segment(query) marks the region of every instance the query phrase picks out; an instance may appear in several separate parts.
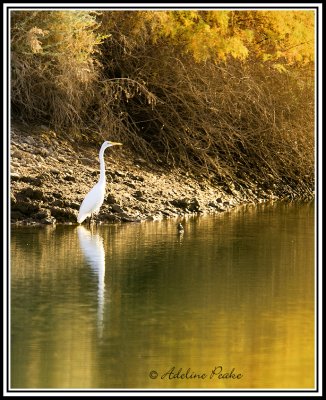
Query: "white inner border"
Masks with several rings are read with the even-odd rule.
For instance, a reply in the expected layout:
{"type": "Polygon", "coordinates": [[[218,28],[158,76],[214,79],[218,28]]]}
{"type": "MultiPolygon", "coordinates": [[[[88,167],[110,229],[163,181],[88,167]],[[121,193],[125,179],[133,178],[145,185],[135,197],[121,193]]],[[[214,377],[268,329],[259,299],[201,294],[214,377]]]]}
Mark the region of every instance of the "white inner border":
{"type": "Polygon", "coordinates": [[[258,3],[251,5],[240,3],[224,3],[220,4],[214,3],[142,3],[81,3],[79,8],[75,3],[3,3],[3,47],[4,51],[3,80],[4,85],[3,100],[3,183],[3,236],[4,240],[3,251],[3,294],[4,306],[3,351],[5,356],[3,360],[3,396],[47,396],[76,396],[80,397],[87,396],[105,397],[137,396],[145,397],[152,396],[201,396],[210,397],[218,395],[227,396],[273,396],[277,395],[290,396],[320,396],[322,392],[322,302],[322,205],[322,89],[322,3],[258,3]],[[10,374],[10,356],[9,351],[10,339],[6,336],[10,326],[10,306],[7,301],[10,297],[10,255],[8,251],[10,244],[10,225],[8,209],[10,202],[9,172],[7,167],[10,162],[10,133],[11,129],[10,122],[7,117],[10,113],[10,102],[6,103],[10,95],[10,54],[8,54],[10,24],[7,18],[7,12],[12,9],[27,10],[34,7],[40,10],[45,9],[70,8],[75,10],[82,9],[93,9],[122,10],[130,8],[135,10],[141,8],[149,10],[161,8],[172,9],[198,9],[202,8],[217,9],[241,8],[242,10],[263,8],[264,10],[287,9],[318,9],[318,17],[316,16],[316,55],[315,68],[316,72],[315,89],[315,102],[316,106],[315,113],[315,156],[316,162],[315,169],[316,193],[315,202],[315,258],[316,262],[315,287],[318,291],[319,298],[315,290],[316,319],[315,324],[317,341],[319,346],[318,353],[315,342],[315,354],[319,361],[315,365],[318,370],[318,376],[315,374],[315,385],[318,377],[319,388],[318,392],[282,390],[271,390],[253,389],[249,391],[231,389],[226,392],[218,390],[206,389],[210,391],[191,389],[175,389],[171,394],[171,389],[163,389],[158,392],[153,389],[140,389],[136,390],[122,389],[118,391],[108,389],[94,390],[81,389],[78,393],[75,389],[67,390],[50,390],[34,389],[21,391],[13,389],[7,390],[7,381],[10,374]]]}

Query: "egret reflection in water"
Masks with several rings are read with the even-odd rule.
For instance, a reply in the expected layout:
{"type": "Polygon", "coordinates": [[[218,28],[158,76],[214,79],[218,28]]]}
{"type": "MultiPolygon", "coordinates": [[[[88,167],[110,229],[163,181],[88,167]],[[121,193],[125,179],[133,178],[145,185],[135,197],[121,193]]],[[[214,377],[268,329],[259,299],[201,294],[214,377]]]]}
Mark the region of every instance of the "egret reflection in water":
{"type": "Polygon", "coordinates": [[[105,291],[105,252],[104,248],[103,239],[98,233],[93,233],[87,229],[82,226],[78,226],[77,229],[80,247],[87,262],[91,266],[92,270],[98,277],[98,324],[100,336],[102,336],[103,320],[104,309],[105,291]]]}

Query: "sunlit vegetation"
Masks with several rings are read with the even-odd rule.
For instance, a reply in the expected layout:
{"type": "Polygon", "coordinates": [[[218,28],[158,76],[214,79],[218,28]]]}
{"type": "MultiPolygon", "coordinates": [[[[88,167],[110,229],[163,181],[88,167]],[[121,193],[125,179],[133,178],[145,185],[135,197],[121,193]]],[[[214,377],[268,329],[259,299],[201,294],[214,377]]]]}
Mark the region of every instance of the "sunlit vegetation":
{"type": "Polygon", "coordinates": [[[11,11],[11,89],[12,117],[28,122],[47,124],[58,132],[74,132],[82,140],[94,138],[95,133],[112,132],[112,137],[122,142],[150,162],[169,168],[178,168],[231,190],[245,191],[259,188],[268,189],[280,196],[312,196],[314,186],[314,12],[307,10],[289,10],[139,11],[11,11]]]}

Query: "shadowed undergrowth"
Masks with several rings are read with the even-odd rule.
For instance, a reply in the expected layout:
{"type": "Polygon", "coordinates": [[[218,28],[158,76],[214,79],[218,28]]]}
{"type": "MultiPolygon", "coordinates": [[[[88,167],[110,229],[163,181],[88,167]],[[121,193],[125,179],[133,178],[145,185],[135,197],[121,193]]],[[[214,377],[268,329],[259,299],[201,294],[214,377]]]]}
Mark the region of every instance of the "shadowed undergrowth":
{"type": "Polygon", "coordinates": [[[229,57],[218,62],[209,59],[198,63],[191,54],[182,51],[182,43],[173,45],[162,36],[153,41],[149,29],[140,29],[138,35],[130,28],[135,14],[56,11],[30,12],[17,11],[12,13],[11,50],[11,90],[12,118],[47,125],[59,133],[72,134],[82,139],[97,140],[110,134],[110,138],[121,141],[136,153],[152,163],[171,169],[178,167],[188,173],[230,190],[268,189],[278,196],[312,197],[314,187],[314,77],[311,65],[304,66],[292,65],[285,72],[274,68],[271,63],[261,63],[254,57],[244,60],[229,57]]]}

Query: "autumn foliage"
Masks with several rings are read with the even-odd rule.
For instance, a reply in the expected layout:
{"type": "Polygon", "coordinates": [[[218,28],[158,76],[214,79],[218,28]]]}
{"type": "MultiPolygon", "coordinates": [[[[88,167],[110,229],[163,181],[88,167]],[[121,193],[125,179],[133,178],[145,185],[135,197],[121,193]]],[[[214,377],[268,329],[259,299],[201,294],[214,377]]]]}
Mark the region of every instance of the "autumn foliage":
{"type": "Polygon", "coordinates": [[[62,11],[11,11],[11,87],[12,117],[29,121],[46,123],[58,131],[75,131],[83,138],[110,131],[113,137],[122,141],[141,156],[166,168],[180,168],[231,190],[235,183],[237,190],[250,191],[259,187],[271,190],[280,196],[311,196],[314,185],[314,38],[315,16],[312,10],[253,10],[105,11],[99,12],[66,10],[62,11]]]}

